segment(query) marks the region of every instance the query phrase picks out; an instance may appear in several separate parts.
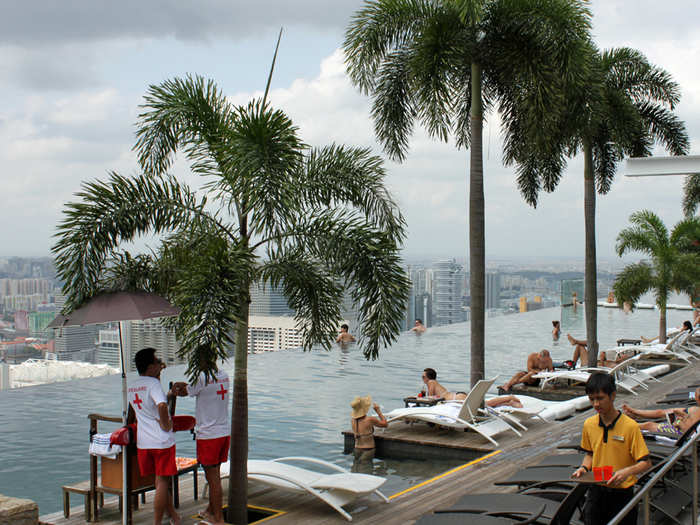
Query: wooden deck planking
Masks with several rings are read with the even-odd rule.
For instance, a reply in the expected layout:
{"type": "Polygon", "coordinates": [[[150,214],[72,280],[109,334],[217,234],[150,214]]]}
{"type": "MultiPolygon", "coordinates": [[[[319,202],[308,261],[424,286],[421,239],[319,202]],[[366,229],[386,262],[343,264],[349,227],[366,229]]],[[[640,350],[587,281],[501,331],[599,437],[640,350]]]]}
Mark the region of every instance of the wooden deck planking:
{"type": "MultiPolygon", "coordinates": [[[[494,482],[508,477],[525,466],[535,464],[546,456],[566,452],[557,450],[556,446],[571,439],[572,435],[580,432],[583,420],[591,415],[591,410],[578,414],[566,421],[551,424],[535,421],[528,423],[529,429],[520,439],[512,433],[499,436],[500,453],[392,499],[391,504],[386,504],[373,497],[362,498],[345,508],[352,513],[354,524],[411,524],[420,516],[434,509],[449,506],[465,493],[488,492],[509,492],[511,488],[493,486],[494,482]]],[[[273,525],[288,525],[300,523],[311,525],[335,525],[348,522],[326,504],[312,497],[251,484],[249,500],[250,504],[282,510],[287,513],[264,522],[273,525]]],[[[649,389],[636,396],[618,393],[617,407],[624,401],[639,407],[651,405],[678,387],[697,382],[700,368],[697,363],[664,376],[663,383],[651,383],[649,389]]],[[[206,502],[192,500],[192,477],[182,480],[180,488],[181,513],[185,525],[197,523],[192,517],[206,502]]],[[[418,431],[415,440],[439,444],[455,439],[461,443],[471,442],[475,436],[469,433],[445,432],[427,427],[418,431]]],[[[62,512],[40,517],[43,522],[58,525],[83,524],[82,504],[71,509],[71,520],[64,520],[62,512]]],[[[100,522],[109,525],[120,523],[116,507],[116,498],[106,499],[100,522]]],[[[138,525],[152,523],[151,505],[153,496],[150,492],[146,501],[134,515],[134,523],[138,525]]],[[[411,425],[396,431],[400,435],[410,433],[411,425]]],[[[485,455],[492,448],[481,441],[485,455]]],[[[60,485],[57,485],[57,497],[60,497],[60,485]]],[[[200,488],[204,480],[200,474],[200,488]]]]}

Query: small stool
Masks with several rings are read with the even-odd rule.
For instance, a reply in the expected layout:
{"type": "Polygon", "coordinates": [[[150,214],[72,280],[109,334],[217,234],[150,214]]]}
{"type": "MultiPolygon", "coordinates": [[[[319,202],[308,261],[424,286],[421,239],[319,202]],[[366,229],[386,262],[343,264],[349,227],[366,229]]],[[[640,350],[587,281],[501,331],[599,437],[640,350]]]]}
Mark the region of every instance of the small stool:
{"type": "Polygon", "coordinates": [[[84,496],[84,504],[85,520],[90,522],[92,518],[91,514],[90,497],[90,481],[84,481],[71,485],[66,485],[62,486],[63,496],[63,504],[64,516],[67,520],[70,516],[70,492],[80,494],[84,496]]]}

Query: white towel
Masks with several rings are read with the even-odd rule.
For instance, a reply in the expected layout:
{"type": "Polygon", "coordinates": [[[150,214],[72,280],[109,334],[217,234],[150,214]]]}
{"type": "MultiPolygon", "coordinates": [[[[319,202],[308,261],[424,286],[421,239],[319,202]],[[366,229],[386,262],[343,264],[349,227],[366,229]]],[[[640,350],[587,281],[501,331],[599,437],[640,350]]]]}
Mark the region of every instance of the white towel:
{"type": "Polygon", "coordinates": [[[92,455],[106,457],[116,459],[117,455],[121,452],[121,445],[110,445],[110,438],[111,434],[94,434],[90,443],[89,452],[92,455]]]}

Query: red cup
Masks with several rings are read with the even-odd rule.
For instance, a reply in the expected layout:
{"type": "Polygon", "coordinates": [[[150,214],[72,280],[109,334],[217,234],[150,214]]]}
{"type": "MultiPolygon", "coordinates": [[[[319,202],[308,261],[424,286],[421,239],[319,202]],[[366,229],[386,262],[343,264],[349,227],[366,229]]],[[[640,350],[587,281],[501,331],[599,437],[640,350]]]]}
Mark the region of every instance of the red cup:
{"type": "Polygon", "coordinates": [[[421,398],[424,397],[424,391],[423,393],[422,391],[418,393],[417,397],[421,398]]]}
{"type": "Polygon", "coordinates": [[[603,473],[603,479],[606,481],[611,479],[613,474],[613,466],[608,465],[602,467],[603,473]]]}
{"type": "Polygon", "coordinates": [[[593,469],[594,477],[595,481],[603,481],[603,467],[593,467],[593,469]]]}

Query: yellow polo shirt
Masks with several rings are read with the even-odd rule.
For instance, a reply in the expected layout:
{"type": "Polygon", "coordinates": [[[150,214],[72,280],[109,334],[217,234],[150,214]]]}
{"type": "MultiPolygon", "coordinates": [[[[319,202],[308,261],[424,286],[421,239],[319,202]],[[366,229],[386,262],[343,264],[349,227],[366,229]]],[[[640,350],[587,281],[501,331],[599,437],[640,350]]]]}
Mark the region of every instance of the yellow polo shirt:
{"type": "MultiPolygon", "coordinates": [[[[621,469],[635,464],[640,460],[648,456],[649,452],[638,424],[633,420],[620,412],[618,416],[608,428],[604,427],[599,415],[591,416],[584,422],[581,443],[581,447],[584,451],[592,453],[592,467],[598,467],[612,465],[614,473],[621,469]]],[[[620,488],[627,488],[633,486],[637,480],[635,476],[630,476],[621,484],[620,488]]]]}

